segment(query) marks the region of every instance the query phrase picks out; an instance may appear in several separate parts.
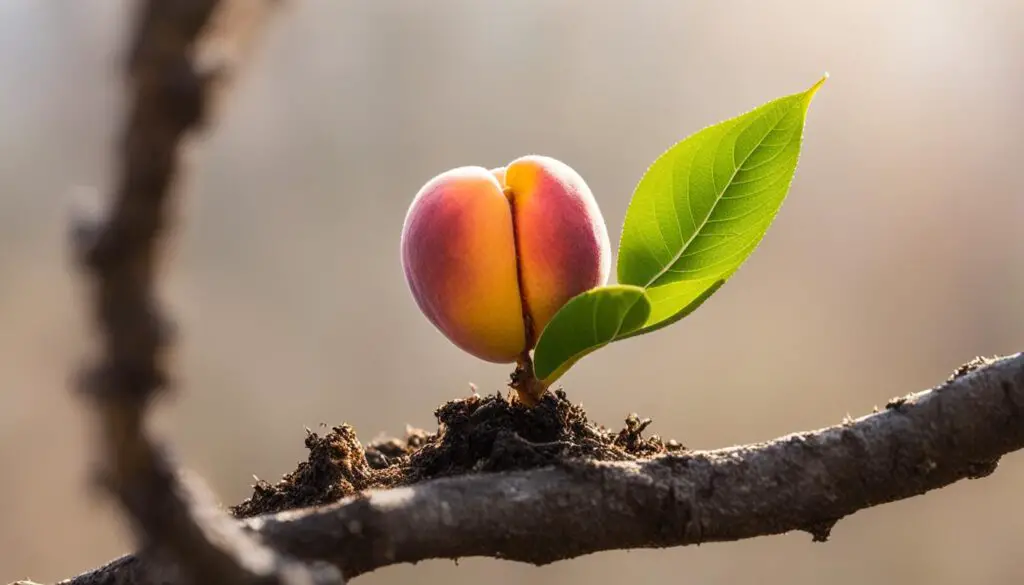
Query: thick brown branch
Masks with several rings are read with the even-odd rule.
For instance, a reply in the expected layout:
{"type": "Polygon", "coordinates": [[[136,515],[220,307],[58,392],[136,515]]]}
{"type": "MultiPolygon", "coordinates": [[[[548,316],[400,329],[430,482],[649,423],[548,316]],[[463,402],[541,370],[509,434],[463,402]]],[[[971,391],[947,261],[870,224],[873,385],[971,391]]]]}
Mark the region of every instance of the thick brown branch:
{"type": "Polygon", "coordinates": [[[154,0],[137,2],[132,41],[127,62],[128,111],[120,142],[117,183],[109,205],[87,217],[78,217],[72,229],[79,264],[93,286],[92,307],[99,340],[99,353],[79,377],[79,388],[91,401],[99,418],[101,479],[128,515],[142,546],[174,561],[173,567],[191,582],[225,584],[342,582],[338,570],[328,566],[312,568],[280,555],[250,537],[216,506],[199,482],[183,480],[145,428],[147,407],[159,389],[166,387],[169,375],[164,363],[169,343],[169,324],[162,316],[155,295],[162,236],[169,223],[172,191],[180,174],[185,140],[203,124],[227,75],[236,69],[237,60],[269,7],[266,0],[154,0]]]}
{"type": "MultiPolygon", "coordinates": [[[[883,411],[825,429],[785,436],[768,442],[716,450],[660,456],[649,461],[604,463],[577,461],[530,471],[471,475],[435,480],[409,487],[365,494],[330,506],[250,519],[243,524],[276,549],[307,559],[326,560],[338,566],[350,577],[392,564],[438,558],[484,556],[541,564],[606,550],[667,547],[717,541],[730,541],[803,529],[821,542],[839,519],[866,508],[916,496],[961,480],[992,474],[1001,455],[1024,448],[1024,353],[997,360],[974,362],[938,388],[891,401],[883,411]]],[[[180,583],[166,567],[138,557],[128,556],[64,583],[74,585],[97,584],[152,585],[180,583]]]]}

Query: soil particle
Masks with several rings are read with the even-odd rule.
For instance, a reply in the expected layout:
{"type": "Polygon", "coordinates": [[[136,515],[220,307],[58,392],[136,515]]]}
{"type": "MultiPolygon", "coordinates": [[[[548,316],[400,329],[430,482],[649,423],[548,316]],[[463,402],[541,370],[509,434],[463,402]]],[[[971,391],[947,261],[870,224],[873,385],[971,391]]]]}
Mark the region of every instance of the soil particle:
{"type": "Polygon", "coordinates": [[[334,427],[324,435],[308,430],[305,443],[309,456],[275,485],[258,479],[251,497],[230,510],[239,518],[331,503],[369,489],[403,486],[435,478],[473,473],[523,470],[579,459],[607,461],[637,460],[669,452],[682,452],[686,449],[675,440],[664,441],[657,436],[642,436],[652,420],[630,414],[621,430],[613,431],[590,422],[582,407],[571,403],[561,389],[546,394],[533,409],[499,394],[483,397],[476,395],[447,402],[434,412],[439,424],[436,432],[408,428],[405,438],[388,438],[374,441],[363,447],[351,426],[344,424],[334,427]]]}
{"type": "Polygon", "coordinates": [[[963,364],[956,369],[948,379],[947,381],[952,381],[960,378],[982,367],[993,363],[995,359],[983,357],[984,356],[976,356],[968,362],[963,364]]]}

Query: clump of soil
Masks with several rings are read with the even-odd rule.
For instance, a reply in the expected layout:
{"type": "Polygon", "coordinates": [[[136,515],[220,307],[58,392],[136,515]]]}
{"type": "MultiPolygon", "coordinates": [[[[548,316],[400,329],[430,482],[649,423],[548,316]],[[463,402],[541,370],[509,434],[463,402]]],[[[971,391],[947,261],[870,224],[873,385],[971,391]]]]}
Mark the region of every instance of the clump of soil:
{"type": "Polygon", "coordinates": [[[308,459],[275,485],[259,479],[251,497],[232,509],[232,514],[240,518],[304,507],[327,504],[368,489],[398,487],[434,478],[472,473],[523,470],[575,459],[610,461],[634,460],[686,449],[675,441],[665,441],[654,435],[646,437],[642,435],[651,421],[630,414],[621,430],[613,431],[590,422],[582,407],[571,403],[562,390],[544,396],[535,407],[529,408],[500,394],[483,397],[477,395],[448,402],[435,411],[439,429],[433,433],[418,429],[409,429],[405,438],[380,440],[363,447],[350,425],[337,426],[323,436],[309,430],[305,443],[309,453],[308,459]]]}

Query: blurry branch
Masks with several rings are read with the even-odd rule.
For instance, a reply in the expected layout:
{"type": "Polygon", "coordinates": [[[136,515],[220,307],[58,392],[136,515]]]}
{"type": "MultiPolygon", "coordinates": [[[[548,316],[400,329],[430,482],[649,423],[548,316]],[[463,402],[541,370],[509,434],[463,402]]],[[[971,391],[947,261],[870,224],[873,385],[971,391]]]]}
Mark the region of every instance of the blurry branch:
{"type": "MultiPolygon", "coordinates": [[[[640,462],[569,461],[556,466],[527,471],[457,476],[349,498],[333,505],[254,518],[240,523],[278,551],[308,560],[324,560],[341,568],[347,579],[395,563],[482,556],[542,564],[612,549],[657,548],[736,540],[800,530],[810,533],[815,541],[825,541],[837,521],[860,510],[911,497],[963,480],[992,474],[1002,455],[1024,448],[1024,353],[995,360],[976,360],[960,368],[951,379],[934,389],[892,400],[884,410],[828,428],[785,436],[768,442],[715,450],[666,455],[640,462]]],[[[170,571],[146,558],[129,555],[63,584],[177,585],[182,582],[170,571]]]]}
{"type": "Polygon", "coordinates": [[[78,387],[97,415],[99,432],[98,480],[117,500],[130,520],[140,546],[174,570],[181,581],[198,584],[280,584],[343,583],[339,570],[324,563],[311,566],[287,557],[257,541],[217,507],[213,499],[197,479],[185,479],[146,428],[146,413],[158,393],[170,386],[166,363],[172,330],[155,297],[162,242],[169,227],[173,191],[181,179],[186,140],[208,122],[219,91],[237,67],[273,5],[266,0],[140,0],[136,3],[126,64],[126,111],[119,141],[116,183],[109,201],[75,216],[72,229],[76,260],[92,286],[91,302],[97,335],[97,353],[78,378],[78,387]]]}

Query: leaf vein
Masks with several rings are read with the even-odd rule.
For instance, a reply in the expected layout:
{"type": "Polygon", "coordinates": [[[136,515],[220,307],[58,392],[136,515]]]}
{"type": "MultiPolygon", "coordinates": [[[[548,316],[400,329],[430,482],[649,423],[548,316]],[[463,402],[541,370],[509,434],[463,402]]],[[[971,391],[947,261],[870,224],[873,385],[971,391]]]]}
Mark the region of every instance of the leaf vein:
{"type": "MultiPolygon", "coordinates": [[[[678,274],[682,275],[696,273],[713,268],[724,263],[730,262],[735,258],[744,254],[750,246],[750,244],[742,247],[730,254],[709,265],[691,269],[671,269],[670,272],[674,274],[678,274]]],[[[757,238],[751,242],[756,246],[757,242],[757,238]]],[[[681,279],[684,281],[688,281],[690,279],[681,279]]],[[[705,277],[709,279],[714,277],[705,277]]]]}
{"type": "Polygon", "coordinates": [[[708,236],[714,236],[718,235],[725,236],[725,239],[701,250],[695,250],[684,254],[680,258],[680,260],[687,258],[696,256],[714,250],[731,242],[734,238],[742,235],[741,231],[728,234],[702,234],[708,236]]]}
{"type": "Polygon", "coordinates": [[[717,218],[706,223],[718,223],[729,222],[741,219],[759,211],[764,207],[771,203],[771,200],[769,199],[756,206],[737,215],[724,218],[717,218]]]}
{"type": "MultiPolygon", "coordinates": [[[[763,176],[762,179],[769,177],[773,174],[778,175],[762,188],[756,190],[751,192],[738,195],[723,195],[721,199],[737,201],[749,197],[761,194],[778,186],[778,184],[786,179],[786,174],[783,169],[782,171],[763,176]]],[[[730,189],[737,184],[732,185],[730,189]]]]}
{"type": "MultiPolygon", "coordinates": [[[[745,166],[739,170],[748,172],[759,168],[765,165],[769,164],[773,162],[782,155],[786,152],[786,148],[780,148],[768,158],[764,160],[748,166],[745,166]]],[[[792,143],[790,142],[785,144],[787,146],[792,143]]]]}
{"type": "MultiPolygon", "coordinates": [[[[716,191],[716,197],[711,209],[700,225],[682,246],[671,262],[667,264],[645,284],[645,288],[655,282],[670,270],[692,241],[695,236],[708,223],[713,212],[723,194],[716,191]]],[[[738,168],[734,170],[728,184],[731,184],[739,170],[749,157],[760,147],[761,143],[768,135],[782,120],[786,116],[782,116],[773,126],[754,146],[746,155],[738,168]]],[[[692,165],[690,168],[692,175],[692,165]]]]}

